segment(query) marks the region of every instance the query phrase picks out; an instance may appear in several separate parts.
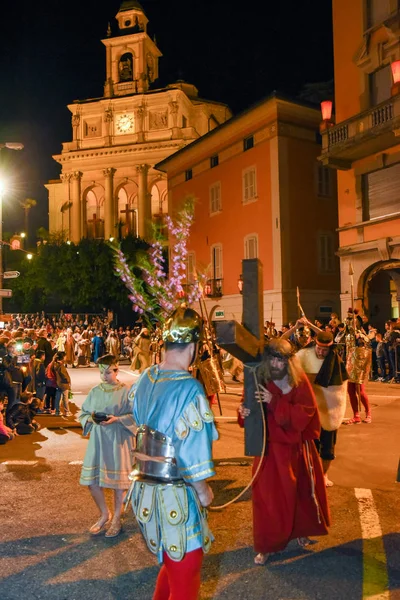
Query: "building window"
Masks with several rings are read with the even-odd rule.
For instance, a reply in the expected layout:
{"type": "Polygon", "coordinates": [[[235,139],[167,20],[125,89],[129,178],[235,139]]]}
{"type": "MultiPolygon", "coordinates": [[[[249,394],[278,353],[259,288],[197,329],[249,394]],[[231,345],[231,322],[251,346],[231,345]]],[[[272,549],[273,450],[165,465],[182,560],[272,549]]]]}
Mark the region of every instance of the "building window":
{"type": "Polygon", "coordinates": [[[182,115],[182,128],[186,128],[187,126],[187,120],[186,116],[182,115]]]}
{"type": "Polygon", "coordinates": [[[217,155],[215,155],[210,158],[210,167],[213,168],[217,166],[218,166],[219,162],[219,156],[217,155]]]}
{"type": "Polygon", "coordinates": [[[320,197],[332,197],[332,179],[333,173],[331,169],[320,164],[318,164],[317,169],[317,195],[320,197]]]}
{"type": "Polygon", "coordinates": [[[400,163],[396,164],[380,170],[363,175],[362,184],[363,210],[363,220],[366,221],[381,217],[389,216],[400,212],[400,198],[399,194],[400,184],[400,163]]]}
{"type": "Polygon", "coordinates": [[[256,171],[255,167],[250,167],[252,168],[246,169],[243,173],[243,204],[256,199],[257,197],[256,175],[256,171]]]}
{"type": "Polygon", "coordinates": [[[318,250],[319,272],[322,273],[329,273],[335,270],[334,238],[334,234],[331,232],[322,232],[318,234],[318,250]]]}
{"type": "Polygon", "coordinates": [[[210,214],[213,214],[221,212],[222,208],[221,197],[221,183],[219,182],[210,187],[210,214]]]}
{"type": "Polygon", "coordinates": [[[189,169],[185,171],[185,181],[191,180],[193,176],[193,174],[192,169],[189,169]]]}
{"type": "Polygon", "coordinates": [[[373,107],[391,98],[392,79],[391,68],[389,64],[379,69],[369,75],[370,106],[373,107]]]}
{"type": "Polygon", "coordinates": [[[192,284],[195,280],[195,253],[193,252],[188,252],[186,260],[186,281],[188,284],[192,284]]]}
{"type": "Polygon", "coordinates": [[[246,235],[244,242],[244,255],[245,259],[251,259],[258,258],[258,238],[257,234],[252,234],[247,236],[246,235]]]}
{"type": "Polygon", "coordinates": [[[222,244],[216,244],[211,247],[211,271],[213,280],[221,280],[223,275],[222,260],[222,244]]]}
{"type": "Polygon", "coordinates": [[[392,4],[391,0],[367,0],[367,27],[370,28],[381,23],[387,19],[393,11],[391,5],[392,4]]]}
{"type": "Polygon", "coordinates": [[[249,136],[243,140],[243,147],[244,151],[246,151],[254,147],[254,136],[249,136]]]}

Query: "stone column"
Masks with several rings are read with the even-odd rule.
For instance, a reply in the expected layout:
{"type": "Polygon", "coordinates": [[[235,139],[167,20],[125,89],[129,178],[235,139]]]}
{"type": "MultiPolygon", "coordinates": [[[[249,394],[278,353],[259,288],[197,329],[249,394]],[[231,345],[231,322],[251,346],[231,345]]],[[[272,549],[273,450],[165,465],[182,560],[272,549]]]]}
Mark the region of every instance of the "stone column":
{"type": "Polygon", "coordinates": [[[104,138],[105,136],[105,145],[110,146],[108,145],[112,145],[113,127],[113,112],[111,107],[110,107],[105,110],[104,116],[105,130],[104,138]]]}
{"type": "Polygon", "coordinates": [[[136,112],[135,118],[136,116],[135,128],[135,132],[137,136],[137,142],[141,143],[142,142],[144,141],[144,129],[143,124],[144,126],[145,109],[143,105],[141,105],[136,109],[135,114],[136,112]]]}
{"type": "Polygon", "coordinates": [[[104,215],[104,232],[105,240],[115,236],[115,224],[114,191],[114,176],[116,169],[111,167],[103,170],[103,174],[105,178],[105,192],[104,215]]]}
{"type": "Polygon", "coordinates": [[[178,126],[178,115],[179,105],[177,101],[170,101],[169,104],[169,109],[171,117],[172,123],[172,138],[175,139],[179,137],[180,137],[180,130],[178,126]]]}
{"type": "Polygon", "coordinates": [[[138,179],[138,233],[139,237],[146,239],[149,233],[149,221],[151,221],[151,199],[149,202],[149,196],[147,186],[147,176],[149,165],[144,164],[137,167],[138,179]]]}
{"type": "Polygon", "coordinates": [[[71,176],[72,184],[71,196],[71,200],[72,204],[70,212],[70,231],[71,241],[77,243],[81,238],[81,201],[82,203],[81,194],[81,184],[82,172],[78,171],[74,171],[71,176]]]}
{"type": "Polygon", "coordinates": [[[63,183],[66,190],[64,196],[65,200],[60,208],[61,215],[57,212],[49,215],[49,226],[50,231],[61,229],[63,241],[71,238],[71,191],[70,184],[72,173],[61,173],[60,178],[63,183]]]}

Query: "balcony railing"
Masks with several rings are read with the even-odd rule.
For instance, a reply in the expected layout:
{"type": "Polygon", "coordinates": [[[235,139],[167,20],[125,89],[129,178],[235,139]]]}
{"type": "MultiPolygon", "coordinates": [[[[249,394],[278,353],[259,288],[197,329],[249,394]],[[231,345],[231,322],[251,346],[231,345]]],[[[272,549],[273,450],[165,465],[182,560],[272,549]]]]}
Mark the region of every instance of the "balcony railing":
{"type": "Polygon", "coordinates": [[[320,159],[323,164],[340,169],[350,169],[353,162],[360,159],[384,150],[399,143],[398,136],[400,132],[400,95],[396,95],[389,100],[364,112],[360,113],[345,121],[331,127],[322,132],[322,152],[320,159]]]}
{"type": "Polygon", "coordinates": [[[223,279],[208,279],[204,287],[204,293],[206,297],[213,298],[217,298],[222,297],[223,293],[223,279]]]}

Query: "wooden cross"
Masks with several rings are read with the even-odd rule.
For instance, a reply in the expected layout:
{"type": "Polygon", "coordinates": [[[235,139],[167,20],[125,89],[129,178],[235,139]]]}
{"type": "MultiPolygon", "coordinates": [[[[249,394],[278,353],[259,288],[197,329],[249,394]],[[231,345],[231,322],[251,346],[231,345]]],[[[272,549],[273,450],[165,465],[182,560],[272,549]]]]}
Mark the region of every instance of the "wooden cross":
{"type": "Polygon", "coordinates": [[[135,213],[135,209],[134,208],[130,208],[129,204],[125,204],[125,209],[120,211],[121,214],[126,214],[126,229],[128,234],[132,231],[131,218],[131,213],[135,213]]]}
{"type": "Polygon", "coordinates": [[[260,361],[264,346],[263,292],[262,265],[260,259],[244,259],[242,263],[243,285],[243,310],[242,325],[235,321],[215,321],[216,344],[244,363],[244,405],[251,410],[249,417],[245,418],[245,454],[249,456],[261,456],[263,444],[263,425],[260,413],[260,407],[255,397],[255,378],[252,370],[260,361]]]}

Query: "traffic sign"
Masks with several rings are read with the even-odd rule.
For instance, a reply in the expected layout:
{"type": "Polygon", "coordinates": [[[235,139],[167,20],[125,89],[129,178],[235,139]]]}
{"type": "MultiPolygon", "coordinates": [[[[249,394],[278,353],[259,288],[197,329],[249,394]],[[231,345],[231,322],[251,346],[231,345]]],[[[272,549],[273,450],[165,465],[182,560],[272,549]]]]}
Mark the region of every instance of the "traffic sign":
{"type": "Polygon", "coordinates": [[[3,273],[3,278],[5,279],[9,279],[16,278],[20,276],[20,272],[16,271],[7,271],[3,273]]]}
{"type": "Polygon", "coordinates": [[[12,290],[10,289],[0,289],[0,297],[12,297],[12,290]]]}

